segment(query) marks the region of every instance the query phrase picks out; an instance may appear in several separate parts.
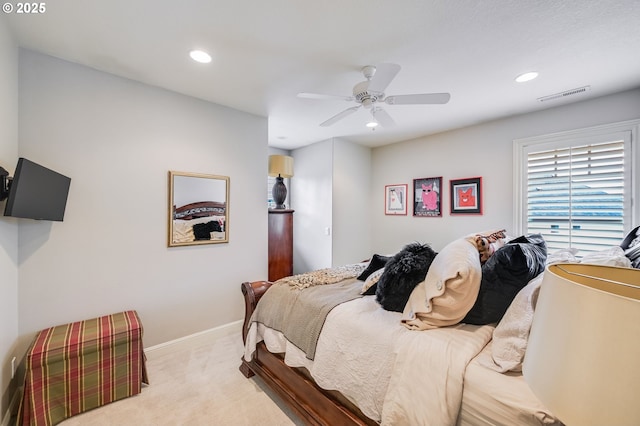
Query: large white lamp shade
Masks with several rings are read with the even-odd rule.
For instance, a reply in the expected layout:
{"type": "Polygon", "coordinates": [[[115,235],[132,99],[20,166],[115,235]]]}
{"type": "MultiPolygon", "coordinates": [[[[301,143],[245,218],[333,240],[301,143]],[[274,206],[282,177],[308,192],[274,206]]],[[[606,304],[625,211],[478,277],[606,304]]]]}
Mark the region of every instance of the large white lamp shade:
{"type": "Polygon", "coordinates": [[[549,266],[545,272],[537,303],[523,367],[523,373],[525,380],[544,405],[567,426],[640,425],[640,269],[582,264],[557,264],[549,266]]]}

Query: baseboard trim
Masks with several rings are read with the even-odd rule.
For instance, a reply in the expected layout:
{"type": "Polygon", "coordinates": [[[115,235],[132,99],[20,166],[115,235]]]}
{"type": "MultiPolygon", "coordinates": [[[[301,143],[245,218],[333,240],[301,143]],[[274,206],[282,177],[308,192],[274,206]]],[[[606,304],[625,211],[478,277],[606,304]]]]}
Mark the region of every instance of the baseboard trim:
{"type": "MultiPolygon", "coordinates": [[[[224,325],[206,330],[153,346],[144,349],[148,360],[155,359],[179,351],[192,349],[209,344],[213,344],[218,339],[232,335],[236,335],[240,339],[243,322],[241,319],[224,325]]],[[[22,393],[22,387],[19,387],[13,396],[7,410],[4,414],[0,426],[9,426],[12,418],[13,414],[17,413],[18,407],[22,393]]]]}
{"type": "Polygon", "coordinates": [[[242,319],[224,325],[206,330],[153,346],[144,349],[146,355],[148,360],[155,359],[162,356],[182,350],[187,350],[196,348],[208,344],[212,344],[218,339],[234,334],[240,337],[243,323],[242,319]]]}
{"type": "Polygon", "coordinates": [[[9,426],[13,414],[17,414],[19,402],[23,391],[23,387],[21,385],[13,395],[7,411],[4,415],[0,424],[0,426],[9,426]]]}

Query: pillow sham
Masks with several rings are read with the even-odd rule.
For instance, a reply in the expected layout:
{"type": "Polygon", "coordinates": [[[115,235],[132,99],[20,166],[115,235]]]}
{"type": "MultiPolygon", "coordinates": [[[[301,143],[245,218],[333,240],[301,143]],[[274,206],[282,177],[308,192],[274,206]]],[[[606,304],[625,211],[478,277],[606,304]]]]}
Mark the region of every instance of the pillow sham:
{"type": "Polygon", "coordinates": [[[173,231],[172,240],[175,242],[190,242],[194,241],[193,227],[189,221],[174,220],[173,227],[173,231]]]}
{"type": "Polygon", "coordinates": [[[596,252],[586,253],[579,262],[581,263],[603,265],[608,266],[625,267],[629,268],[633,266],[631,261],[625,254],[624,250],[618,246],[614,246],[607,249],[596,252]]]}
{"type": "Polygon", "coordinates": [[[516,296],[499,323],[494,330],[491,347],[491,362],[484,359],[478,360],[483,366],[502,373],[509,371],[521,371],[527,347],[528,340],[541,283],[545,274],[541,273],[527,284],[516,296]]]}
{"type": "Polygon", "coordinates": [[[376,295],[376,301],[386,310],[398,312],[402,312],[413,289],[424,279],[431,264],[436,254],[428,244],[412,243],[407,245],[387,262],[377,284],[376,295]]]}
{"type": "Polygon", "coordinates": [[[375,295],[377,288],[377,284],[381,276],[384,271],[384,268],[380,268],[367,277],[363,285],[362,289],[361,294],[366,295],[375,295]]]}
{"type": "Polygon", "coordinates": [[[518,292],[532,279],[544,271],[547,254],[545,241],[540,234],[530,234],[510,241],[494,253],[482,267],[482,278],[478,295],[476,302],[462,321],[469,324],[482,325],[498,322],[503,316],[518,292]]]}
{"type": "Polygon", "coordinates": [[[481,280],[481,266],[477,248],[475,244],[465,238],[461,238],[451,242],[438,253],[431,265],[424,280],[417,285],[411,294],[403,312],[401,319],[402,324],[411,330],[424,330],[457,324],[471,308],[476,300],[481,280]]]}
{"type": "Polygon", "coordinates": [[[365,270],[356,278],[363,281],[367,279],[371,274],[380,269],[384,267],[391,257],[377,254],[374,254],[371,259],[365,270]]]}

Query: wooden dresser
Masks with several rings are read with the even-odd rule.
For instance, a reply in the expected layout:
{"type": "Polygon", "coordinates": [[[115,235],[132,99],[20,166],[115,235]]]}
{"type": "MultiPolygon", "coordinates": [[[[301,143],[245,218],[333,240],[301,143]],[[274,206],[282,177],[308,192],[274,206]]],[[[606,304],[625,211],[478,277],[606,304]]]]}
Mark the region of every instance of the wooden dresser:
{"type": "Polygon", "coordinates": [[[268,216],[268,281],[274,281],[293,274],[293,216],[294,210],[286,209],[270,209],[268,216]]]}

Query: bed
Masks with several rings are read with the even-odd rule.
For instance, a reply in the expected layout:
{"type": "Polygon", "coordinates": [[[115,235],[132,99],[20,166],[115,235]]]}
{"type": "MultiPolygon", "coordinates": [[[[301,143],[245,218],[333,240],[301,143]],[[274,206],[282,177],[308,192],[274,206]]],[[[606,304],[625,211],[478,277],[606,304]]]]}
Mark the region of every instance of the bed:
{"type": "MultiPolygon", "coordinates": [[[[434,258],[423,281],[414,287],[402,312],[384,310],[372,293],[366,294],[366,280],[358,280],[353,274],[342,277],[336,267],[329,270],[329,284],[322,284],[327,290],[312,290],[318,285],[308,284],[311,278],[296,283],[266,281],[245,282],[242,285],[246,312],[243,326],[245,352],[239,370],[248,378],[256,374],[308,425],[483,425],[483,424],[561,425],[562,423],[539,402],[522,378],[521,365],[526,352],[526,343],[542,275],[540,270],[530,271],[533,275],[518,288],[498,322],[478,325],[467,323],[471,311],[476,310],[484,290],[485,306],[488,298],[482,277],[477,274],[489,275],[481,263],[482,247],[471,243],[472,235],[451,242],[434,258]],[[345,297],[333,306],[330,304],[325,316],[321,316],[317,339],[309,346],[303,337],[291,335],[291,329],[307,328],[305,333],[313,335],[314,330],[308,329],[317,315],[309,309],[303,295],[314,291],[329,291],[329,288],[356,289],[359,294],[345,297]],[[295,293],[293,306],[303,305],[303,308],[290,307],[277,293],[295,293]],[[280,319],[273,323],[261,317],[271,309],[280,319]],[[296,309],[309,313],[308,318],[288,316],[296,309]],[[468,301],[468,292],[477,294],[468,301]]],[[[586,260],[619,266],[630,266],[620,247],[586,260]]],[[[579,261],[573,251],[563,251],[544,257],[542,271],[547,263],[579,261]]],[[[375,256],[369,262],[355,265],[357,273],[372,266],[375,256]]],[[[501,246],[493,248],[495,254],[502,255],[501,246]]]]}
{"type": "Polygon", "coordinates": [[[197,241],[224,240],[225,236],[226,202],[204,201],[200,201],[173,208],[173,214],[172,241],[175,243],[185,243],[197,241]]]}

